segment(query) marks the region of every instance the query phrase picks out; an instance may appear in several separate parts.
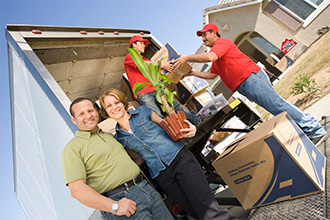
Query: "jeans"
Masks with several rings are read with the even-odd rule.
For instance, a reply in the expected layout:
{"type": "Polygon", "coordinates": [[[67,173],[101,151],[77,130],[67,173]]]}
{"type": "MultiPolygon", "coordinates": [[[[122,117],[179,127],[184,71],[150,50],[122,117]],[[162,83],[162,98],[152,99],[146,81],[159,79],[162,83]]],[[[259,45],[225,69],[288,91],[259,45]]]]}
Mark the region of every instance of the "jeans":
{"type": "MultiPolygon", "coordinates": [[[[138,95],[138,101],[141,105],[145,105],[152,109],[156,114],[162,118],[164,118],[164,116],[161,111],[160,107],[157,104],[157,102],[154,91],[149,93],[147,93],[138,95]]],[[[198,118],[195,114],[192,113],[182,106],[182,104],[180,103],[175,99],[173,103],[175,111],[183,110],[186,116],[186,117],[192,124],[196,125],[199,123],[198,118]]]]}
{"type": "Polygon", "coordinates": [[[236,90],[246,97],[253,101],[262,107],[275,116],[285,111],[290,115],[290,116],[303,131],[310,139],[316,138],[322,136],[326,134],[326,132],[319,123],[312,115],[304,113],[301,110],[278,95],[273,88],[268,77],[262,69],[256,73],[253,73],[238,86],[236,90]]]}
{"type": "Polygon", "coordinates": [[[185,114],[188,121],[189,120],[193,125],[197,126],[199,124],[199,120],[197,116],[183,107],[184,106],[180,103],[179,103],[175,98],[173,103],[175,111],[179,111],[180,110],[184,111],[185,114]]]}
{"type": "Polygon", "coordinates": [[[164,118],[160,109],[157,104],[157,101],[155,96],[155,92],[149,92],[151,93],[146,93],[138,95],[138,101],[141,105],[145,105],[152,109],[156,114],[162,118],[164,118]]]}
{"type": "Polygon", "coordinates": [[[163,220],[174,219],[168,209],[163,202],[159,194],[153,189],[151,185],[144,180],[142,182],[136,185],[131,186],[128,191],[124,190],[113,195],[108,198],[118,201],[124,197],[131,200],[135,201],[137,205],[136,207],[136,211],[129,219],[126,215],[122,216],[113,215],[112,213],[108,212],[101,211],[102,217],[105,220],[118,220],[123,219],[142,220],[163,220]]]}

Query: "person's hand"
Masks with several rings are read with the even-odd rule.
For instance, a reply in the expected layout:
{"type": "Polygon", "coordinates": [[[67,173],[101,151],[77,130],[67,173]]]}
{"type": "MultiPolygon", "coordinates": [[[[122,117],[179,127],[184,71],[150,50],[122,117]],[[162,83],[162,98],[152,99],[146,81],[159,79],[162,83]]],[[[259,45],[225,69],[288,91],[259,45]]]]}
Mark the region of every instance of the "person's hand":
{"type": "Polygon", "coordinates": [[[183,79],[186,77],[190,76],[194,76],[194,74],[196,71],[192,69],[189,73],[185,74],[180,78],[183,79]]]}
{"type": "Polygon", "coordinates": [[[175,70],[176,69],[180,67],[184,64],[187,63],[188,59],[188,56],[186,55],[180,55],[179,53],[179,58],[177,58],[177,59],[173,61],[174,65],[175,70]]]}
{"type": "Polygon", "coordinates": [[[131,200],[126,198],[122,198],[122,199],[118,201],[119,207],[117,212],[116,215],[120,216],[127,215],[125,216],[129,217],[135,213],[136,209],[136,204],[135,202],[131,200]]]}
{"type": "Polygon", "coordinates": [[[189,128],[180,129],[181,132],[183,132],[183,135],[180,137],[185,138],[190,138],[195,136],[196,132],[196,127],[187,120],[183,120],[189,125],[189,128]]]}
{"type": "Polygon", "coordinates": [[[173,72],[175,70],[174,66],[170,60],[170,62],[164,61],[162,61],[161,66],[161,68],[169,72],[173,72]]]}

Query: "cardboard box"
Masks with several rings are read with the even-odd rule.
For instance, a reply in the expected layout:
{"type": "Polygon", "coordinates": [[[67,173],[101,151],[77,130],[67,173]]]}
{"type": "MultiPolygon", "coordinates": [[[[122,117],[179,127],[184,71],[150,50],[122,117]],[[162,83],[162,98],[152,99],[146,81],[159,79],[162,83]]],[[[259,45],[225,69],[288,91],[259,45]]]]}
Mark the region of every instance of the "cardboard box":
{"type": "Polygon", "coordinates": [[[284,56],[283,56],[281,60],[277,63],[275,65],[276,68],[282,72],[284,72],[289,66],[293,64],[293,60],[291,59],[286,55],[284,56]]]}
{"type": "Polygon", "coordinates": [[[212,141],[219,142],[223,140],[228,134],[229,136],[229,133],[228,132],[224,132],[218,131],[220,132],[215,132],[211,138],[212,141]]]}
{"type": "Polygon", "coordinates": [[[203,90],[203,89],[208,87],[208,85],[209,85],[207,81],[201,78],[193,76],[188,76],[181,80],[182,84],[189,92],[193,94],[199,91],[199,90],[203,90]]]}
{"type": "Polygon", "coordinates": [[[168,85],[168,88],[172,91],[176,91],[178,100],[182,103],[186,103],[189,99],[191,96],[206,90],[208,87],[208,82],[203,79],[197,77],[191,76],[188,77],[186,77],[176,84],[171,83],[173,84],[168,85]]]}
{"type": "Polygon", "coordinates": [[[274,66],[278,63],[280,59],[278,58],[276,54],[272,53],[271,55],[270,53],[270,56],[266,58],[266,61],[273,66],[274,66]]]}
{"type": "Polygon", "coordinates": [[[172,84],[176,85],[174,84],[176,84],[181,80],[182,76],[183,75],[180,75],[174,72],[170,73],[172,72],[167,72],[166,74],[173,82],[172,84]]]}
{"type": "MultiPolygon", "coordinates": [[[[164,60],[169,61],[177,59],[179,56],[176,50],[168,43],[165,44],[165,45],[152,56],[150,60],[153,62],[157,62],[161,60],[164,60]]],[[[178,83],[184,74],[186,74],[190,72],[192,68],[187,62],[186,64],[185,64],[176,70],[172,73],[168,73],[167,71],[162,71],[163,74],[168,75],[170,79],[174,81],[174,83],[178,83]]]]}
{"type": "Polygon", "coordinates": [[[295,198],[323,191],[325,186],[325,158],[322,154],[312,143],[308,138],[293,121],[288,114],[284,112],[265,122],[259,127],[233,143],[212,163],[215,168],[245,209],[248,209],[272,203],[295,198]]]}
{"type": "Polygon", "coordinates": [[[98,126],[103,132],[107,132],[112,134],[113,135],[117,134],[116,133],[116,132],[115,128],[117,123],[114,119],[110,118],[108,118],[104,120],[98,124],[98,126]]]}
{"type": "Polygon", "coordinates": [[[200,111],[206,104],[208,101],[215,98],[215,96],[210,90],[206,88],[207,89],[200,90],[200,91],[193,94],[190,97],[186,102],[187,105],[196,113],[200,111]]]}

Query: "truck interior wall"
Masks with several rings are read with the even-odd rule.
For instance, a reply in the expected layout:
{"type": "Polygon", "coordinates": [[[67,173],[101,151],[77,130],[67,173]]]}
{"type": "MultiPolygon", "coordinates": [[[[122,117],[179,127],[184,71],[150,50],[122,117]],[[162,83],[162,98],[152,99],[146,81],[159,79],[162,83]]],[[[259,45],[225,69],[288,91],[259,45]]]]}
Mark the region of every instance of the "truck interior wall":
{"type": "MultiPolygon", "coordinates": [[[[46,44],[42,41],[36,42],[37,41],[28,42],[35,53],[71,101],[78,97],[83,96],[95,101],[99,98],[100,94],[110,88],[122,89],[121,87],[124,72],[125,74],[124,63],[125,57],[128,52],[127,48],[129,47],[128,39],[126,40],[116,41],[113,39],[108,39],[103,41],[97,40],[91,40],[87,42],[81,41],[72,41],[66,42],[65,40],[57,41],[51,39],[46,44]]],[[[155,52],[157,47],[151,43],[146,48],[145,57],[150,58],[155,52]]]]}

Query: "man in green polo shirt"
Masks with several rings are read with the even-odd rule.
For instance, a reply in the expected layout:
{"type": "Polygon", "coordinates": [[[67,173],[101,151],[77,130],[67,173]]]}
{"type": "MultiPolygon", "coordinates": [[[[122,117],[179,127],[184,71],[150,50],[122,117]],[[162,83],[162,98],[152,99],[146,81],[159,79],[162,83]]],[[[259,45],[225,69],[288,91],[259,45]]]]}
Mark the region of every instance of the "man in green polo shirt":
{"type": "Polygon", "coordinates": [[[105,133],[98,129],[99,115],[92,101],[87,98],[78,98],[72,102],[70,108],[71,118],[72,122],[78,126],[79,130],[76,132],[75,137],[70,140],[62,152],[62,165],[65,181],[71,191],[71,195],[83,204],[89,207],[101,210],[103,219],[121,219],[125,217],[132,219],[174,219],[159,195],[143,178],[140,174],[140,169],[129,156],[121,144],[115,140],[111,134],[105,133]]]}

